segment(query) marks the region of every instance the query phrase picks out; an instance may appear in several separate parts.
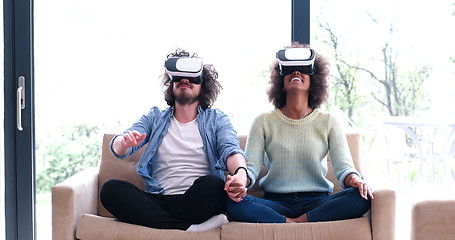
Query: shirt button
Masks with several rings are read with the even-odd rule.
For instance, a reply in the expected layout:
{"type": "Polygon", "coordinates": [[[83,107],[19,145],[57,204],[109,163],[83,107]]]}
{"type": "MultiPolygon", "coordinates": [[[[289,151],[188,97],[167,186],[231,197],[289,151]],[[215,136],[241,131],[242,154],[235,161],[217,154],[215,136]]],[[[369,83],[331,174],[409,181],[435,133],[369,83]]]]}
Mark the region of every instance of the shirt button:
{"type": "Polygon", "coordinates": [[[144,165],[139,165],[139,168],[142,168],[143,166],[144,165]]]}
{"type": "Polygon", "coordinates": [[[165,136],[162,135],[159,137],[163,138],[165,136]]]}
{"type": "Polygon", "coordinates": [[[156,152],[154,151],[150,152],[153,154],[156,152]]]}

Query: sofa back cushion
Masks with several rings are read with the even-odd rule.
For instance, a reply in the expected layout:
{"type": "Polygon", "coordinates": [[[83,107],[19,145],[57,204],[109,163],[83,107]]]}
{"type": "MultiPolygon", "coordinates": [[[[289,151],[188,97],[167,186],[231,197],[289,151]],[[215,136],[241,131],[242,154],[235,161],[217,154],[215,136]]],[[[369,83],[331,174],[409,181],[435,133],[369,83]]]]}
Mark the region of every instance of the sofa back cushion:
{"type": "MultiPolygon", "coordinates": [[[[115,135],[116,134],[105,134],[103,138],[101,160],[99,174],[98,185],[99,183],[99,190],[105,182],[111,179],[117,179],[127,181],[132,183],[138,187],[144,190],[144,183],[142,177],[136,172],[137,164],[145,149],[145,147],[142,148],[135,153],[129,156],[124,159],[119,159],[114,156],[111,152],[109,146],[110,142],[115,135]]],[[[113,217],[102,205],[100,201],[98,201],[98,215],[108,217],[113,217]]]]}
{"type": "MultiPolygon", "coordinates": [[[[113,179],[117,179],[127,181],[132,183],[138,187],[144,190],[144,183],[142,177],[136,172],[137,164],[145,149],[146,145],[137,152],[123,159],[119,159],[113,156],[109,148],[109,143],[115,135],[113,134],[105,134],[103,138],[101,161],[99,173],[99,190],[106,181],[113,179]]],[[[358,133],[348,133],[346,135],[348,143],[355,166],[358,171],[361,172],[360,164],[359,143],[360,137],[358,133]]],[[[262,197],[263,193],[258,184],[260,178],[262,178],[267,172],[265,166],[263,166],[257,181],[253,187],[247,192],[250,194],[257,197],[262,197]]],[[[329,158],[328,163],[328,171],[327,175],[328,179],[334,183],[334,194],[342,190],[342,189],[334,175],[332,166],[331,166],[329,158]]],[[[99,202],[98,213],[100,216],[113,217],[99,202]]],[[[240,147],[244,150],[247,138],[246,135],[239,135],[240,147]]]]}

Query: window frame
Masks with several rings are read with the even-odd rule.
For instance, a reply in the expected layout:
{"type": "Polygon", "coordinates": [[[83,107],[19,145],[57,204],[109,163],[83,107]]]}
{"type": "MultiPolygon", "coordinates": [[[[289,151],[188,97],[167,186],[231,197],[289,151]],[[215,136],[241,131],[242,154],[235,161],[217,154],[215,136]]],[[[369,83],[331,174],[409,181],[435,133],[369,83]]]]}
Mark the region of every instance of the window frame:
{"type": "Polygon", "coordinates": [[[5,227],[6,239],[35,239],[35,216],[34,167],[35,163],[34,150],[34,87],[33,54],[33,0],[4,0],[4,96],[4,111],[5,115],[4,126],[5,182],[5,227]],[[25,80],[25,108],[21,110],[23,131],[17,128],[16,102],[19,76],[23,76],[25,80]]]}

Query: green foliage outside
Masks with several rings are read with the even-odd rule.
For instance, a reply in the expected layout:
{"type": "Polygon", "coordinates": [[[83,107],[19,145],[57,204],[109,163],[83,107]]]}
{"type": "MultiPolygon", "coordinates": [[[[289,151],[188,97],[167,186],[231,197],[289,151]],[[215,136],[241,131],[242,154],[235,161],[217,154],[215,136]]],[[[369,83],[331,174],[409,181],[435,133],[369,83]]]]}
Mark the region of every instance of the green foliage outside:
{"type": "Polygon", "coordinates": [[[44,194],[49,193],[54,185],[61,182],[88,167],[93,166],[98,166],[101,153],[101,137],[98,126],[89,126],[81,124],[65,126],[59,128],[57,132],[43,136],[37,136],[36,155],[37,168],[36,179],[36,190],[38,194],[44,194]]]}

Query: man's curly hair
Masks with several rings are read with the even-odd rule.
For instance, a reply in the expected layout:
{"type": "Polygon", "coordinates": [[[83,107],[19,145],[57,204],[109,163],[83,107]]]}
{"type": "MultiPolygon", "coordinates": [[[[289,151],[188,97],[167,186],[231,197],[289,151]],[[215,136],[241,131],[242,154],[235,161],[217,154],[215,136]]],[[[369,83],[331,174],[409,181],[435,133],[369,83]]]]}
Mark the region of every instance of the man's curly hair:
{"type": "MultiPolygon", "coordinates": [[[[203,64],[203,78],[204,80],[201,85],[201,91],[198,97],[199,103],[202,108],[206,109],[212,106],[216,100],[216,99],[222,88],[222,87],[218,80],[218,73],[215,69],[212,64],[203,64]]],[[[169,76],[167,73],[164,73],[162,82],[165,100],[169,106],[175,106],[175,96],[173,92],[173,85],[169,76]]],[[[190,54],[184,50],[178,49],[173,53],[168,54],[167,58],[172,57],[190,57],[190,54]]],[[[197,54],[193,53],[190,58],[199,58],[197,54]]]]}
{"type": "MultiPolygon", "coordinates": [[[[314,108],[318,108],[327,100],[328,96],[328,79],[330,68],[328,59],[324,57],[316,52],[315,60],[314,64],[315,72],[314,76],[310,76],[310,87],[308,103],[309,107],[314,108]]],[[[280,108],[286,106],[286,91],[284,91],[284,76],[281,76],[279,70],[279,65],[276,59],[271,66],[271,71],[270,82],[271,86],[267,91],[269,102],[272,102],[275,108],[280,108]]],[[[292,43],[291,46],[285,48],[309,48],[310,46],[306,44],[292,43]]]]}

